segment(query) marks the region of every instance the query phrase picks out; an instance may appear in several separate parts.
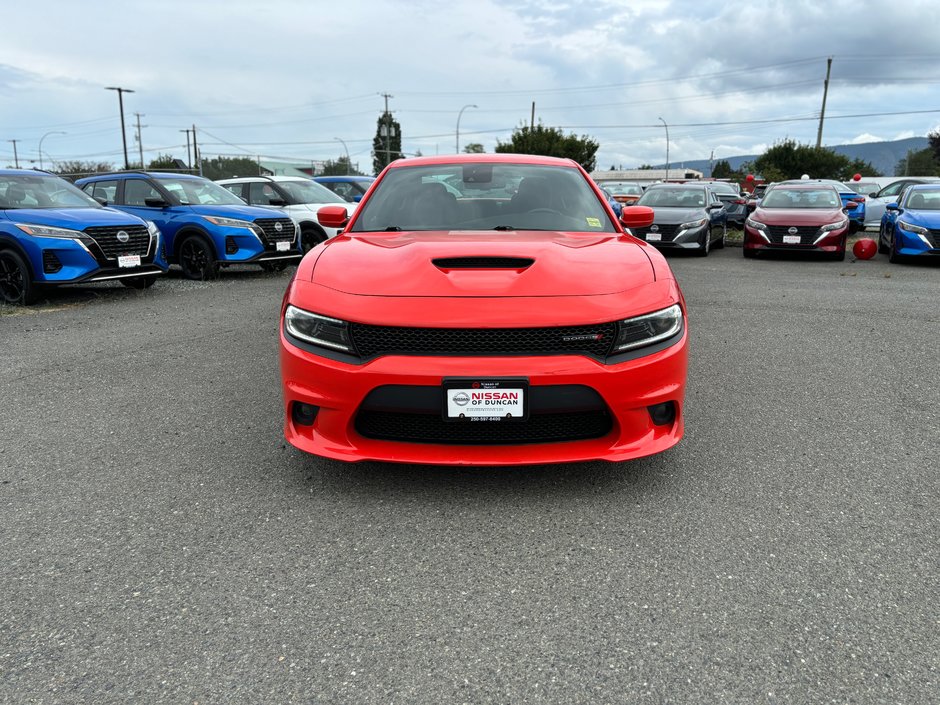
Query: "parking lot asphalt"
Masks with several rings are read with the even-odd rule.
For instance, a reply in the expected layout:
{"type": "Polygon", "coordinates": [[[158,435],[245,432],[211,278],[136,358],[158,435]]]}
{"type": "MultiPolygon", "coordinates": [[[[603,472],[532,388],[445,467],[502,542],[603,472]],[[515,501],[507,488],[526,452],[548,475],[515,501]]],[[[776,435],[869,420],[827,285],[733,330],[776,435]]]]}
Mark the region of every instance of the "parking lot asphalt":
{"type": "Polygon", "coordinates": [[[703,258],[670,258],[688,300],[692,341],[684,441],[663,455],[628,463],[485,469],[335,463],[303,455],[283,442],[277,355],[277,312],[290,272],[230,271],[212,283],[190,283],[172,275],[144,293],[111,287],[53,292],[49,302],[32,310],[0,310],[0,703],[644,703],[936,703],[940,689],[940,476],[938,472],[940,268],[867,261],[744,260],[735,248],[703,258]]]}

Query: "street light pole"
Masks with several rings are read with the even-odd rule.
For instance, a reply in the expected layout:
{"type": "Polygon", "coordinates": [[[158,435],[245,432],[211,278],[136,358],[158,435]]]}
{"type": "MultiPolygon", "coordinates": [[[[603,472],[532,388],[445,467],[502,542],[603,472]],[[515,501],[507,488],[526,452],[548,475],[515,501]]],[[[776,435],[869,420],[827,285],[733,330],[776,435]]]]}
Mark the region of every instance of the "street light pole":
{"type": "Polygon", "coordinates": [[[45,138],[50,135],[57,134],[64,135],[68,133],[61,131],[52,131],[46,133],[40,138],[39,143],[39,155],[40,169],[43,170],[42,151],[42,143],[45,138]]]}
{"type": "Polygon", "coordinates": [[[337,137],[332,138],[336,141],[340,141],[344,148],[346,155],[347,162],[346,163],[346,174],[348,175],[351,170],[351,166],[349,154],[347,145],[346,145],[345,141],[337,137]]]}
{"type": "Polygon", "coordinates": [[[7,141],[11,142],[13,145],[15,165],[15,168],[19,169],[18,157],[16,144],[20,140],[12,139],[7,141]]]}
{"type": "Polygon", "coordinates": [[[666,162],[665,177],[664,181],[668,182],[669,162],[669,139],[668,126],[665,120],[661,117],[657,118],[663,123],[665,129],[666,135],[666,162]]]}
{"type": "Polygon", "coordinates": [[[130,170],[129,164],[124,117],[123,102],[123,93],[131,93],[135,92],[134,90],[118,87],[106,87],[107,90],[112,90],[117,91],[119,98],[119,105],[120,113],[123,148],[125,163],[125,170],[130,170]]]}
{"type": "Polygon", "coordinates": [[[187,160],[188,169],[192,171],[192,159],[190,153],[190,129],[182,129],[181,132],[185,132],[186,136],[187,160]]]}
{"type": "Polygon", "coordinates": [[[469,104],[462,107],[459,112],[458,115],[456,127],[456,153],[460,154],[459,153],[459,127],[462,114],[467,108],[478,108],[478,106],[473,104],[469,104]]]}

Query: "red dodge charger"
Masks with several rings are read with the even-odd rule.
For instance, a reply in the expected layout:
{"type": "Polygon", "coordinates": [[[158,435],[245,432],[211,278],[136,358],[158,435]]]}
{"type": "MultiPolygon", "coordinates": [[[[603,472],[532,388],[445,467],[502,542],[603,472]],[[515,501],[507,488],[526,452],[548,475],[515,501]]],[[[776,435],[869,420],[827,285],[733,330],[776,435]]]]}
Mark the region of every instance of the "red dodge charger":
{"type": "Polygon", "coordinates": [[[299,266],[283,299],[280,350],[287,441],[305,452],[336,459],[460,465],[512,465],[604,459],[618,462],[664,451],[681,440],[687,363],[687,327],[684,296],[662,255],[624,229],[650,225],[653,211],[640,207],[625,208],[619,223],[586,172],[574,161],[534,156],[480,154],[395,161],[378,177],[350,221],[344,207],[324,207],[318,214],[321,223],[344,228],[343,233],[310,251],[299,266]]]}

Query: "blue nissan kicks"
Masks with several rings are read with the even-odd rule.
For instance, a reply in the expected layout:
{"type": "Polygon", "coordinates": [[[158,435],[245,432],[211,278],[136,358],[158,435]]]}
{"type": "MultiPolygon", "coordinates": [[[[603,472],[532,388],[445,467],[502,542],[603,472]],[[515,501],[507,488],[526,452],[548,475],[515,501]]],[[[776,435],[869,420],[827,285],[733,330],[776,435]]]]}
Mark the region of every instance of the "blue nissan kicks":
{"type": "Polygon", "coordinates": [[[912,260],[917,257],[934,258],[940,259],[940,185],[936,184],[910,185],[901,194],[900,201],[888,204],[882,218],[879,235],[879,252],[889,255],[890,262],[897,263],[912,260]]]}
{"type": "Polygon", "coordinates": [[[74,284],[117,280],[130,287],[141,289],[151,286],[168,268],[162,249],[161,235],[154,223],[104,207],[68,182],[48,172],[4,168],[0,173],[0,300],[12,304],[30,304],[35,302],[44,286],[74,284]]]}
{"type": "Polygon", "coordinates": [[[76,182],[88,195],[115,208],[156,223],[164,237],[168,262],[179,264],[185,277],[200,280],[215,277],[221,265],[256,263],[268,270],[280,269],[301,259],[303,255],[298,228],[292,219],[273,209],[250,206],[222,186],[201,177],[183,174],[144,172],[121,172],[84,178],[76,182]]]}

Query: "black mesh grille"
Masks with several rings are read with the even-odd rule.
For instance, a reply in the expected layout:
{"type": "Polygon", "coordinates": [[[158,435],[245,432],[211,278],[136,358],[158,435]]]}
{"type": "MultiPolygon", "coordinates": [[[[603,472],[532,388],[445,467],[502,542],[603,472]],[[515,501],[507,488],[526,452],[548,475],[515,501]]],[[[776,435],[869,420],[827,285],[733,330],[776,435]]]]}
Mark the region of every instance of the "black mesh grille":
{"type": "Polygon", "coordinates": [[[356,349],[363,358],[370,358],[385,354],[430,355],[452,354],[467,355],[587,354],[599,358],[607,357],[616,334],[616,323],[607,323],[594,325],[548,328],[462,329],[387,327],[350,323],[350,332],[356,349]]]}
{"type": "Polygon", "coordinates": [[[631,230],[638,238],[646,239],[649,232],[659,232],[662,242],[671,242],[679,231],[678,224],[655,224],[651,226],[639,228],[631,228],[631,230]],[[654,226],[658,230],[652,230],[654,226]]]}
{"type": "Polygon", "coordinates": [[[440,415],[362,410],[356,415],[355,428],[360,435],[370,438],[417,443],[472,445],[495,445],[560,442],[599,438],[609,433],[612,427],[611,417],[603,410],[545,414],[533,414],[527,421],[506,421],[452,422],[444,421],[440,415]]]}
{"type": "Polygon", "coordinates": [[[295,234],[295,228],[293,222],[290,218],[272,218],[268,219],[258,219],[253,222],[261,228],[267,249],[275,249],[274,243],[280,241],[293,241],[295,234]],[[277,228],[279,224],[281,228],[280,232],[277,228]]]}
{"type": "Polygon", "coordinates": [[[819,237],[819,226],[795,226],[796,232],[790,233],[791,226],[780,226],[770,225],[768,228],[768,236],[772,243],[777,244],[783,244],[783,236],[799,235],[800,239],[800,245],[812,245],[819,237]]]}
{"type": "Polygon", "coordinates": [[[43,250],[42,254],[43,262],[43,271],[46,273],[55,273],[62,269],[62,265],[55,253],[49,250],[43,250]]]}
{"type": "Polygon", "coordinates": [[[926,237],[930,241],[932,249],[940,249],[940,230],[930,230],[926,237]]]}
{"type": "Polygon", "coordinates": [[[87,228],[82,232],[94,240],[106,258],[115,259],[120,255],[138,255],[144,258],[148,253],[150,242],[150,235],[146,227],[142,225],[128,225],[126,226],[96,226],[87,228]],[[127,234],[127,242],[121,242],[118,235],[123,232],[127,234]]]}
{"type": "Polygon", "coordinates": [[[439,258],[433,260],[433,264],[442,269],[525,269],[534,263],[534,259],[510,257],[456,257],[454,258],[439,258]]]}

